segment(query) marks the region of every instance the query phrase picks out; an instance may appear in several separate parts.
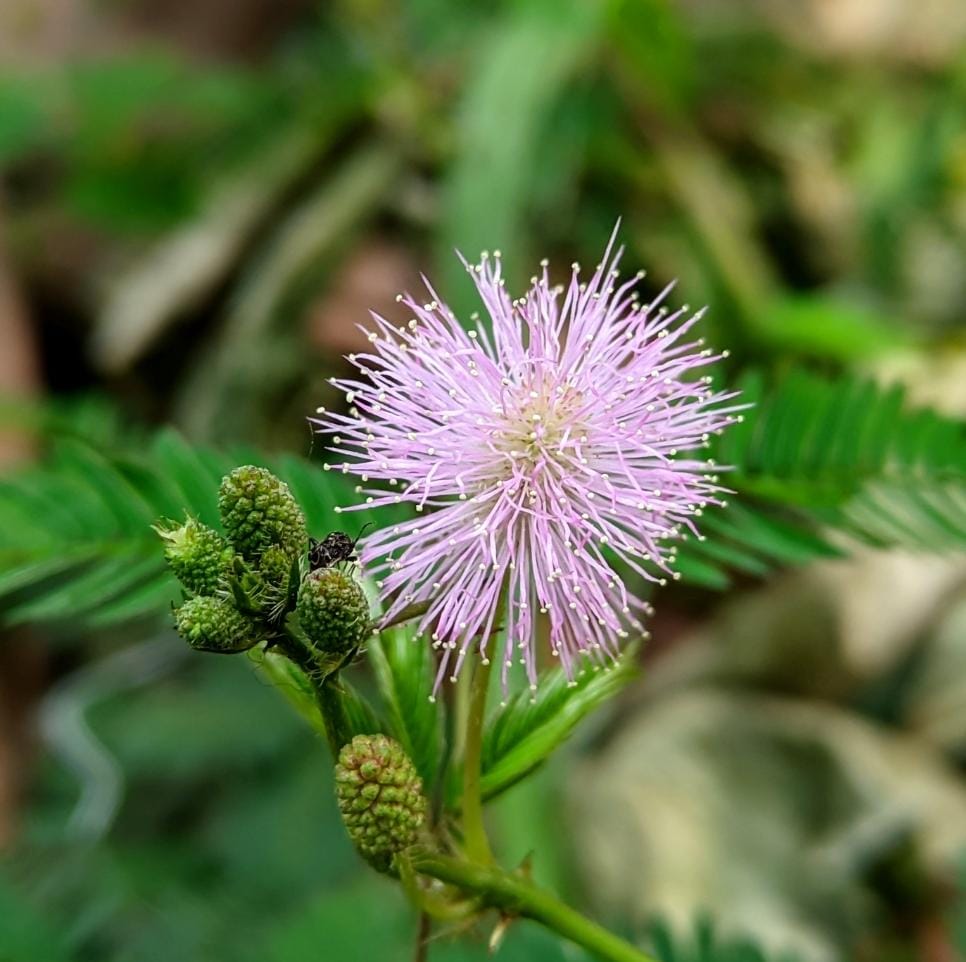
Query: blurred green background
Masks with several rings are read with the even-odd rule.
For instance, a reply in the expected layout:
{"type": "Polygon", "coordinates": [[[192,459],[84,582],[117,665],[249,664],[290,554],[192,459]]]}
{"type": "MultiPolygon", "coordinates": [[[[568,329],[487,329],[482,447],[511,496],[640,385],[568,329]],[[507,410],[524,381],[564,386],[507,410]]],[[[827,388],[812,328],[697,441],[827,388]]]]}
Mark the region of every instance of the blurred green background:
{"type": "MultiPolygon", "coordinates": [[[[681,300],[711,306],[705,336],[733,353],[727,378],[750,387],[782,383],[807,407],[816,384],[902,383],[910,403],[934,410],[915,423],[936,450],[962,444],[966,393],[966,10],[960,0],[521,0],[474,4],[425,0],[5,0],[0,6],[0,392],[40,402],[5,418],[0,457],[10,473],[46,456],[55,435],[87,439],[99,450],[138,450],[154,425],[172,424],[196,444],[313,454],[305,415],[334,399],[325,379],[341,371],[370,309],[398,317],[394,295],[427,274],[462,317],[477,307],[454,252],[501,248],[514,285],[525,284],[540,257],[593,264],[619,216],[628,272],[646,266],[651,293],[677,277],[681,300]]],[[[966,954],[966,539],[933,505],[925,514],[850,501],[850,523],[873,548],[822,533],[840,520],[838,494],[813,486],[799,499],[814,509],[810,539],[789,527],[747,528],[719,551],[691,559],[684,585],[661,595],[642,679],[533,780],[495,806],[494,831],[511,864],[534,852],[534,874],[621,931],[651,941],[667,962],[953,962],[966,954]]],[[[169,629],[157,590],[135,619],[99,629],[73,621],[68,608],[11,608],[0,650],[0,957],[1,962],[289,962],[410,958],[415,923],[396,890],[357,861],[338,821],[324,746],[244,660],[190,657],[169,629]]],[[[508,962],[584,958],[528,925],[515,925],[498,956],[508,962]]],[[[870,394],[825,393],[827,429],[812,419],[810,445],[821,454],[837,420],[873,408],[870,394]]],[[[769,475],[751,495],[774,498],[791,423],[769,408],[769,475]]],[[[431,948],[432,960],[484,959],[487,932],[458,943],[444,930],[431,948]]],[[[850,422],[836,434],[840,462],[859,439],[850,422]]],[[[963,474],[946,491],[966,520],[963,474]]],[[[899,416],[885,401],[876,408],[885,431],[899,416]]],[[[799,489],[782,475],[784,507],[799,489]]]]}

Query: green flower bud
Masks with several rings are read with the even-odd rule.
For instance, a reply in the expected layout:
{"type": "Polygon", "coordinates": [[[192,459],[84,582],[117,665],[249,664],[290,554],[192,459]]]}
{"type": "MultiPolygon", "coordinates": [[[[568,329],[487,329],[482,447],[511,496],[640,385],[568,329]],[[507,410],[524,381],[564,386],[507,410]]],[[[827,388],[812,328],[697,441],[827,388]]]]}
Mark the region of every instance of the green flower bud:
{"type": "Polygon", "coordinates": [[[341,749],[335,772],[336,788],[339,807],[350,838],[361,855],[378,871],[388,872],[394,855],[413,845],[426,818],[427,803],[422,791],[422,784],[414,766],[399,743],[383,735],[358,735],[341,749]]]}
{"type": "Polygon", "coordinates": [[[219,493],[219,511],[228,540],[246,560],[256,561],[269,546],[278,546],[291,556],[298,556],[307,552],[308,538],[304,516],[286,484],[266,469],[249,465],[237,468],[222,480],[219,493]]]}
{"type": "Polygon", "coordinates": [[[309,573],[303,580],[299,590],[296,611],[301,629],[310,642],[320,651],[332,654],[345,654],[362,643],[371,631],[369,604],[361,585],[349,575],[335,568],[323,568],[309,573]]]}
{"type": "Polygon", "coordinates": [[[258,564],[258,571],[265,584],[273,587],[283,594],[287,594],[293,571],[293,556],[278,546],[272,546],[264,550],[258,564]]]}
{"type": "Polygon", "coordinates": [[[165,542],[165,556],[174,574],[189,591],[203,595],[213,595],[223,585],[225,577],[230,573],[234,552],[223,537],[215,531],[195,519],[190,518],[181,525],[171,521],[162,521],[154,528],[165,542]]]}
{"type": "Polygon", "coordinates": [[[224,653],[234,653],[248,650],[261,640],[252,622],[225,599],[200,595],[186,601],[175,613],[176,626],[180,635],[196,650],[224,653]]]}

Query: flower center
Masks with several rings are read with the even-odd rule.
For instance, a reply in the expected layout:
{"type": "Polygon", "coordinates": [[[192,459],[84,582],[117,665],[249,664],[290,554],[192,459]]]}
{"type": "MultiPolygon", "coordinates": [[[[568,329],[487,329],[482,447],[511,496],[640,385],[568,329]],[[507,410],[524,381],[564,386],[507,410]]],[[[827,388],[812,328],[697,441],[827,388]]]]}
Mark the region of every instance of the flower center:
{"type": "Polygon", "coordinates": [[[530,473],[547,460],[558,461],[568,448],[586,439],[582,414],[583,394],[569,385],[543,391],[531,389],[521,396],[505,402],[498,419],[499,424],[494,434],[495,445],[505,456],[503,477],[530,473]]]}

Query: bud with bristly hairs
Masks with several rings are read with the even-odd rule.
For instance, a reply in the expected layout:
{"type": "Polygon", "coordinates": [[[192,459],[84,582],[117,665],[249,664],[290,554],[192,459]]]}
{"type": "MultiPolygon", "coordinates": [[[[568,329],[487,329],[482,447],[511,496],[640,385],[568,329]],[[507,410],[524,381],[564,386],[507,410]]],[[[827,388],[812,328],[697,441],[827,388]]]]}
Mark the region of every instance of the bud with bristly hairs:
{"type": "Polygon", "coordinates": [[[217,597],[199,595],[189,599],[180,607],[175,610],[176,627],[180,635],[196,650],[228,654],[246,651],[262,640],[255,626],[250,619],[236,609],[228,600],[217,597]]]}
{"type": "Polygon", "coordinates": [[[422,791],[422,783],[413,764],[399,743],[384,735],[356,735],[341,749],[335,773],[338,804],[349,835],[360,854],[378,871],[386,872],[390,870],[395,855],[411,847],[416,841],[426,818],[427,803],[422,791]]]}
{"type": "Polygon", "coordinates": [[[275,546],[282,549],[289,557],[303,556],[308,550],[308,539],[305,518],[287,485],[266,469],[249,465],[236,468],[222,480],[219,493],[219,509],[223,526],[229,541],[238,553],[249,562],[257,562],[268,548],[275,546]]]}
{"type": "Polygon", "coordinates": [[[368,600],[360,584],[348,574],[336,568],[324,568],[308,573],[301,583],[296,608],[300,628],[315,650],[330,655],[345,655],[360,645],[372,631],[368,600]]]}
{"type": "Polygon", "coordinates": [[[213,595],[224,588],[226,578],[231,574],[234,552],[225,539],[217,532],[193,518],[188,518],[183,524],[165,519],[155,526],[155,530],[165,542],[165,556],[172,571],[186,589],[195,594],[204,595],[213,595]]]}

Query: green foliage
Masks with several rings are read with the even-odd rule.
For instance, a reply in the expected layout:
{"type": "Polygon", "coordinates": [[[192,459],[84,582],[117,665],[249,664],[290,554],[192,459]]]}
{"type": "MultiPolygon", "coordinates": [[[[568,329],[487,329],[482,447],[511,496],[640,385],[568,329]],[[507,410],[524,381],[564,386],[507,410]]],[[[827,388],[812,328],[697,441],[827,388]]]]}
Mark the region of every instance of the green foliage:
{"type": "MultiPolygon", "coordinates": [[[[571,734],[580,721],[622,690],[635,676],[635,650],[632,646],[615,665],[602,668],[588,664],[571,685],[560,667],[545,673],[535,693],[527,686],[512,697],[487,724],[484,735],[482,763],[482,791],[485,798],[493,798],[523,778],[546,760],[571,734]]],[[[459,791],[459,785],[454,782],[450,789],[453,796],[459,791]]]]}
{"type": "Polygon", "coordinates": [[[374,670],[382,697],[387,709],[390,733],[400,742],[415,765],[428,789],[434,785],[442,763],[443,729],[442,705],[432,698],[435,668],[432,650],[425,640],[415,638],[413,628],[402,627],[383,632],[373,638],[366,653],[374,670]]]}
{"type": "Polygon", "coordinates": [[[0,878],[0,962],[18,962],[43,959],[49,962],[66,962],[70,958],[60,934],[52,931],[46,919],[4,881],[0,878]]]}
{"type": "MultiPolygon", "coordinates": [[[[35,620],[70,621],[72,626],[104,626],[135,618],[158,618],[179,595],[177,584],[166,568],[160,544],[151,526],[159,517],[180,518],[187,513],[218,529],[218,481],[241,460],[253,460],[250,452],[233,453],[192,446],[174,432],[165,429],[136,449],[120,446],[118,451],[106,452],[81,439],[56,439],[44,464],[0,481],[0,607],[7,622],[35,620]]],[[[287,456],[276,459],[260,459],[288,483],[304,511],[311,531],[324,534],[335,525],[335,506],[353,503],[357,497],[345,479],[297,457],[287,456]]]]}
{"type": "MultiPolygon", "coordinates": [[[[138,316],[122,310],[115,329],[98,321],[121,264],[142,267],[169,296],[164,319],[112,386],[152,410],[170,410],[195,438],[240,437],[295,444],[300,414],[319,401],[301,345],[303,306],[321,289],[339,289],[345,261],[368,258],[374,233],[402,249],[432,243],[454,281],[438,287],[457,309],[467,286],[451,250],[501,246],[512,270],[529,271],[543,252],[561,265],[593,255],[618,214],[624,216],[628,268],[648,267],[647,290],[676,277],[691,303],[711,303],[707,334],[743,365],[764,365],[748,421],[714,451],[736,493],[727,510],[708,511],[698,524],[708,540],[683,545],[680,566],[686,583],[724,588],[735,573],[757,579],[777,568],[846,553],[856,542],[937,551],[962,549],[966,535],[962,459],[962,428],[838,370],[899,345],[936,349],[961,323],[963,64],[946,38],[944,17],[924,9],[905,30],[858,36],[832,3],[824,22],[837,41],[818,49],[807,23],[722,4],[677,4],[670,0],[609,0],[602,4],[532,0],[474,6],[424,0],[398,5],[378,1],[336,3],[286,30],[279,57],[260,53],[257,68],[232,68],[145,51],[126,30],[129,55],[0,77],[0,159],[12,273],[29,279],[30,303],[48,334],[70,325],[69,343],[93,330],[103,343],[137,326],[138,316]],[[179,285],[140,234],[182,226],[190,236],[224,237],[219,263],[179,285]],[[261,189],[275,148],[299,140],[305,127],[319,140],[287,173],[270,176],[257,217],[232,226],[233,167],[261,189]],[[172,321],[197,318],[177,329],[179,352],[197,371],[190,389],[171,365],[172,321]],[[795,370],[801,356],[836,365],[824,378],[795,370]],[[328,119],[321,135],[302,110],[328,119]],[[344,204],[328,213],[328,191],[344,204]],[[223,317],[226,334],[208,341],[223,317]]],[[[412,955],[412,917],[381,879],[362,879],[337,819],[319,745],[238,662],[198,657],[186,671],[96,708],[90,725],[107,746],[127,801],[107,837],[74,845],[66,830],[77,789],[62,758],[38,767],[31,785],[22,865],[6,860],[0,885],[0,959],[294,961],[309,958],[406,958],[412,955]]],[[[214,478],[251,457],[91,422],[72,404],[46,462],[0,484],[0,617],[55,620],[74,632],[162,615],[178,593],[147,527],[161,513],[180,520],[187,509],[216,526],[214,478]]],[[[380,720],[361,692],[344,681],[352,730],[437,739],[440,721],[428,701],[429,652],[390,638],[371,651],[388,717],[380,720]]],[[[288,480],[319,535],[336,525],[330,506],[355,500],[343,480],[295,458],[288,480]]],[[[663,962],[764,962],[763,952],[699,933],[656,942],[663,962]]],[[[582,960],[533,924],[512,925],[499,959],[582,960]]],[[[494,772],[515,759],[511,724],[498,712],[487,744],[494,772]]],[[[317,724],[312,686],[294,669],[271,678],[317,724]]],[[[430,946],[433,962],[486,958],[487,946],[442,938],[430,946]]],[[[81,653],[53,661],[51,681],[69,688],[81,653]]],[[[530,814],[563,847],[546,802],[530,814]]],[[[919,929],[921,905],[904,899],[894,908],[919,929]]],[[[98,7],[109,34],[127,4],[98,7]]],[[[962,906],[948,931],[966,957],[962,906]]],[[[552,712],[532,721],[551,735],[559,725],[552,712]]],[[[183,235],[174,229],[158,250],[176,250],[183,235]]],[[[821,810],[835,800],[798,792],[821,810]]],[[[267,668],[290,662],[259,652],[267,668]]]]}
{"type": "Polygon", "coordinates": [[[754,318],[755,332],[762,342],[777,352],[831,359],[840,362],[863,361],[891,350],[911,347],[912,337],[894,322],[883,318],[871,310],[864,310],[826,297],[800,294],[793,297],[787,295],[774,300],[754,318]]]}
{"type": "Polygon", "coordinates": [[[696,924],[694,935],[689,937],[676,937],[668,926],[658,923],[652,925],[651,934],[653,950],[662,962],[796,962],[795,958],[786,954],[771,955],[747,939],[724,939],[716,935],[713,925],[707,920],[701,920],[696,924]]]}
{"type": "Polygon", "coordinates": [[[687,580],[719,588],[728,584],[728,568],[759,576],[777,565],[796,564],[841,553],[850,541],[938,552],[966,547],[966,425],[928,409],[909,409],[901,386],[885,387],[854,377],[829,378],[796,368],[774,387],[766,390],[761,375],[748,375],[739,383],[743,399],[754,405],[743,422],[726,431],[712,452],[717,461],[735,469],[722,474],[723,482],[738,493],[726,510],[708,511],[699,526],[707,541],[689,540],[680,552],[680,570],[687,580]]]}
{"type": "MultiPolygon", "coordinates": [[[[699,523],[706,540],[689,539],[681,547],[678,566],[686,582],[718,588],[728,585],[731,570],[758,577],[777,567],[842,555],[850,541],[931,551],[966,548],[966,434],[963,423],[924,408],[909,409],[902,390],[851,377],[830,378],[795,369],[771,389],[757,373],[746,376],[739,385],[743,399],[754,405],[743,422],[725,433],[711,453],[719,463],[735,467],[721,476],[736,493],[726,510],[708,510],[699,523]]],[[[224,452],[190,445],[174,432],[162,431],[140,442],[92,443],[81,437],[57,438],[45,463],[0,482],[0,606],[7,621],[65,620],[97,627],[161,613],[178,595],[150,526],[159,516],[182,518],[186,512],[218,528],[217,490],[220,478],[240,460],[263,461],[248,451],[224,452]]],[[[289,485],[316,535],[336,527],[334,508],[357,500],[349,480],[302,459],[290,456],[266,461],[289,485]]],[[[412,688],[407,682],[388,699],[419,701],[426,688],[427,664],[413,669],[423,680],[412,688]]],[[[361,511],[352,515],[357,527],[370,520],[383,525],[402,515],[385,507],[376,513],[361,511]]],[[[426,728],[411,745],[401,731],[396,736],[427,766],[428,711],[426,728]]],[[[420,768],[429,783],[431,768],[420,768]]]]}
{"type": "Polygon", "coordinates": [[[55,185],[57,199],[79,219],[118,231],[146,231],[170,226],[195,211],[204,182],[203,173],[215,162],[226,168],[243,158],[253,143],[294,111],[281,86],[243,69],[203,67],[182,62],[169,55],[140,55],[76,63],[57,73],[34,76],[0,76],[0,164],[31,163],[48,152],[58,157],[64,170],[55,185]]]}
{"type": "MultiPolygon", "coordinates": [[[[458,159],[451,167],[444,189],[440,265],[448,296],[461,316],[468,316],[472,308],[462,267],[452,254],[455,247],[473,260],[482,249],[503,249],[510,272],[524,271],[523,215],[534,192],[547,183],[547,167],[538,161],[542,141],[553,133],[553,109],[563,100],[579,64],[589,54],[600,31],[600,8],[590,4],[530,0],[509,7],[488,39],[485,55],[466,86],[455,132],[459,145],[458,159]]],[[[555,178],[558,196],[568,185],[568,178],[555,178]]]]}

